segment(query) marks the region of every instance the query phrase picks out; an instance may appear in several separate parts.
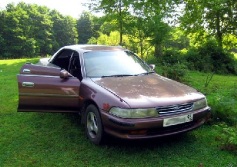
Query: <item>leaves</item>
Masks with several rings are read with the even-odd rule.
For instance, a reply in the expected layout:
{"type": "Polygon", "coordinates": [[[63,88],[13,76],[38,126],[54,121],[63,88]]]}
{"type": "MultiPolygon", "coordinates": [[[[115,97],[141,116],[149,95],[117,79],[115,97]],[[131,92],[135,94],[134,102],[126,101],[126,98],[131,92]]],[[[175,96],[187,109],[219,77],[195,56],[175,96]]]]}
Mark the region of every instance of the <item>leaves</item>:
{"type": "Polygon", "coordinates": [[[16,5],[12,4],[8,4],[5,11],[0,11],[1,32],[0,33],[0,43],[1,47],[0,52],[0,56],[4,58],[9,58],[32,57],[38,55],[44,56],[48,54],[53,52],[60,47],[67,44],[73,44],[77,42],[76,21],[72,18],[68,16],[64,17],[55,11],[51,11],[51,10],[44,6],[39,6],[35,4],[28,4],[21,2],[16,5]]]}
{"type": "Polygon", "coordinates": [[[79,44],[84,44],[88,43],[88,41],[93,35],[93,30],[94,26],[92,20],[92,15],[90,13],[86,12],[82,13],[82,14],[80,18],[77,22],[77,30],[79,33],[79,44]]]}
{"type": "Polygon", "coordinates": [[[218,129],[220,131],[219,136],[216,137],[216,141],[217,139],[221,144],[221,148],[224,150],[233,151],[233,152],[235,151],[236,153],[237,149],[237,135],[236,128],[237,128],[236,126],[232,126],[232,127],[225,124],[226,123],[220,123],[222,124],[215,125],[218,129]]]}
{"type": "MultiPolygon", "coordinates": [[[[237,2],[234,0],[215,0],[211,1],[199,0],[163,0],[159,1],[147,0],[88,0],[85,4],[96,12],[104,13],[105,15],[101,17],[94,16],[88,12],[84,12],[78,20],[68,16],[63,16],[57,11],[51,10],[44,6],[39,6],[35,4],[28,4],[21,2],[16,5],[12,4],[8,4],[5,10],[0,11],[0,54],[1,58],[17,58],[26,56],[31,57],[37,55],[45,56],[54,52],[62,46],[77,43],[84,44],[89,42],[96,43],[102,39],[113,39],[113,32],[118,35],[119,42],[118,44],[124,46],[137,53],[144,59],[149,55],[159,56],[164,55],[167,50],[171,48],[176,49],[184,49],[188,50],[190,46],[199,47],[203,45],[209,39],[215,38],[219,46],[225,49],[236,51],[237,35],[237,2]],[[178,20],[182,28],[178,30],[177,26],[178,20]],[[183,30],[188,33],[183,34],[183,30]]],[[[105,44],[113,43],[118,43],[113,40],[105,44]]]]}
{"type": "Polygon", "coordinates": [[[189,32],[203,32],[204,30],[215,36],[219,46],[222,47],[223,37],[224,35],[231,34],[237,36],[237,31],[236,27],[237,23],[237,1],[235,0],[214,0],[210,1],[202,0],[184,0],[185,7],[184,14],[180,19],[182,27],[189,32]]]}

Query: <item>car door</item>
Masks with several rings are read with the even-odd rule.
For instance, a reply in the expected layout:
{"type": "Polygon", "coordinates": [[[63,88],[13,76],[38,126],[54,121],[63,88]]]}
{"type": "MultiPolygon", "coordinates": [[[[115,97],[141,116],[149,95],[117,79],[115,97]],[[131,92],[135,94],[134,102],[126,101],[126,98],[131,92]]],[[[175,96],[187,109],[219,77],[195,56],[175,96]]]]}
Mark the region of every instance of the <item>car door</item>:
{"type": "Polygon", "coordinates": [[[19,96],[18,111],[26,111],[49,112],[78,112],[80,107],[79,94],[80,82],[78,78],[71,75],[65,70],[64,70],[68,75],[68,77],[60,77],[60,75],[62,68],[49,63],[48,65],[36,64],[26,64],[21,68],[20,72],[17,76],[18,82],[19,96]]]}

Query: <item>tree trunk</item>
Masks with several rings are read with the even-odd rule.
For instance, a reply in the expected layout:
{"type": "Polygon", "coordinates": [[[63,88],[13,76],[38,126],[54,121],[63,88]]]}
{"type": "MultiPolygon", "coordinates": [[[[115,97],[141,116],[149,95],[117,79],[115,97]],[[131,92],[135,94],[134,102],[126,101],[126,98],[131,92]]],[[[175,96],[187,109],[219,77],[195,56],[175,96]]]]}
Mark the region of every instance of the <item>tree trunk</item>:
{"type": "Polygon", "coordinates": [[[154,56],[157,57],[164,55],[163,54],[162,45],[160,44],[155,44],[155,49],[154,56]]]}
{"type": "Polygon", "coordinates": [[[140,38],[140,53],[142,60],[144,58],[143,55],[143,42],[140,38]]]}
{"type": "Polygon", "coordinates": [[[223,48],[222,43],[222,35],[220,23],[220,13],[221,12],[217,11],[216,16],[216,39],[218,43],[218,46],[221,48],[223,48]]]}

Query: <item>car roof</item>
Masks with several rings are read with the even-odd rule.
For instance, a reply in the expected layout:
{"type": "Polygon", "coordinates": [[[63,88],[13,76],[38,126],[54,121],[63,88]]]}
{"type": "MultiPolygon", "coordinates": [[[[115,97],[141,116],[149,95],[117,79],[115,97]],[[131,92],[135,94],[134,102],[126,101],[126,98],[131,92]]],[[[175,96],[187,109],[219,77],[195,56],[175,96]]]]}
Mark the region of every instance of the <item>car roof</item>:
{"type": "Polygon", "coordinates": [[[127,50],[121,46],[115,46],[99,45],[89,45],[85,44],[87,45],[72,45],[64,46],[63,48],[67,49],[71,49],[79,51],[112,51],[127,50]]]}

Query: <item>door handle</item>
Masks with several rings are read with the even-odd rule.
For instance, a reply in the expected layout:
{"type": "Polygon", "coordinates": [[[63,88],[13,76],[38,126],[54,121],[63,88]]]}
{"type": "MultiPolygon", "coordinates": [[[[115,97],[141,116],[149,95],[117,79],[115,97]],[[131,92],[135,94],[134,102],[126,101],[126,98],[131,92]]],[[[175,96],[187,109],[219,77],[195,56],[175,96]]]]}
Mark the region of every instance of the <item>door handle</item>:
{"type": "Polygon", "coordinates": [[[23,73],[30,73],[32,71],[29,69],[23,69],[23,73]]]}
{"type": "Polygon", "coordinates": [[[34,83],[32,82],[23,82],[22,85],[24,87],[34,87],[34,83]]]}

